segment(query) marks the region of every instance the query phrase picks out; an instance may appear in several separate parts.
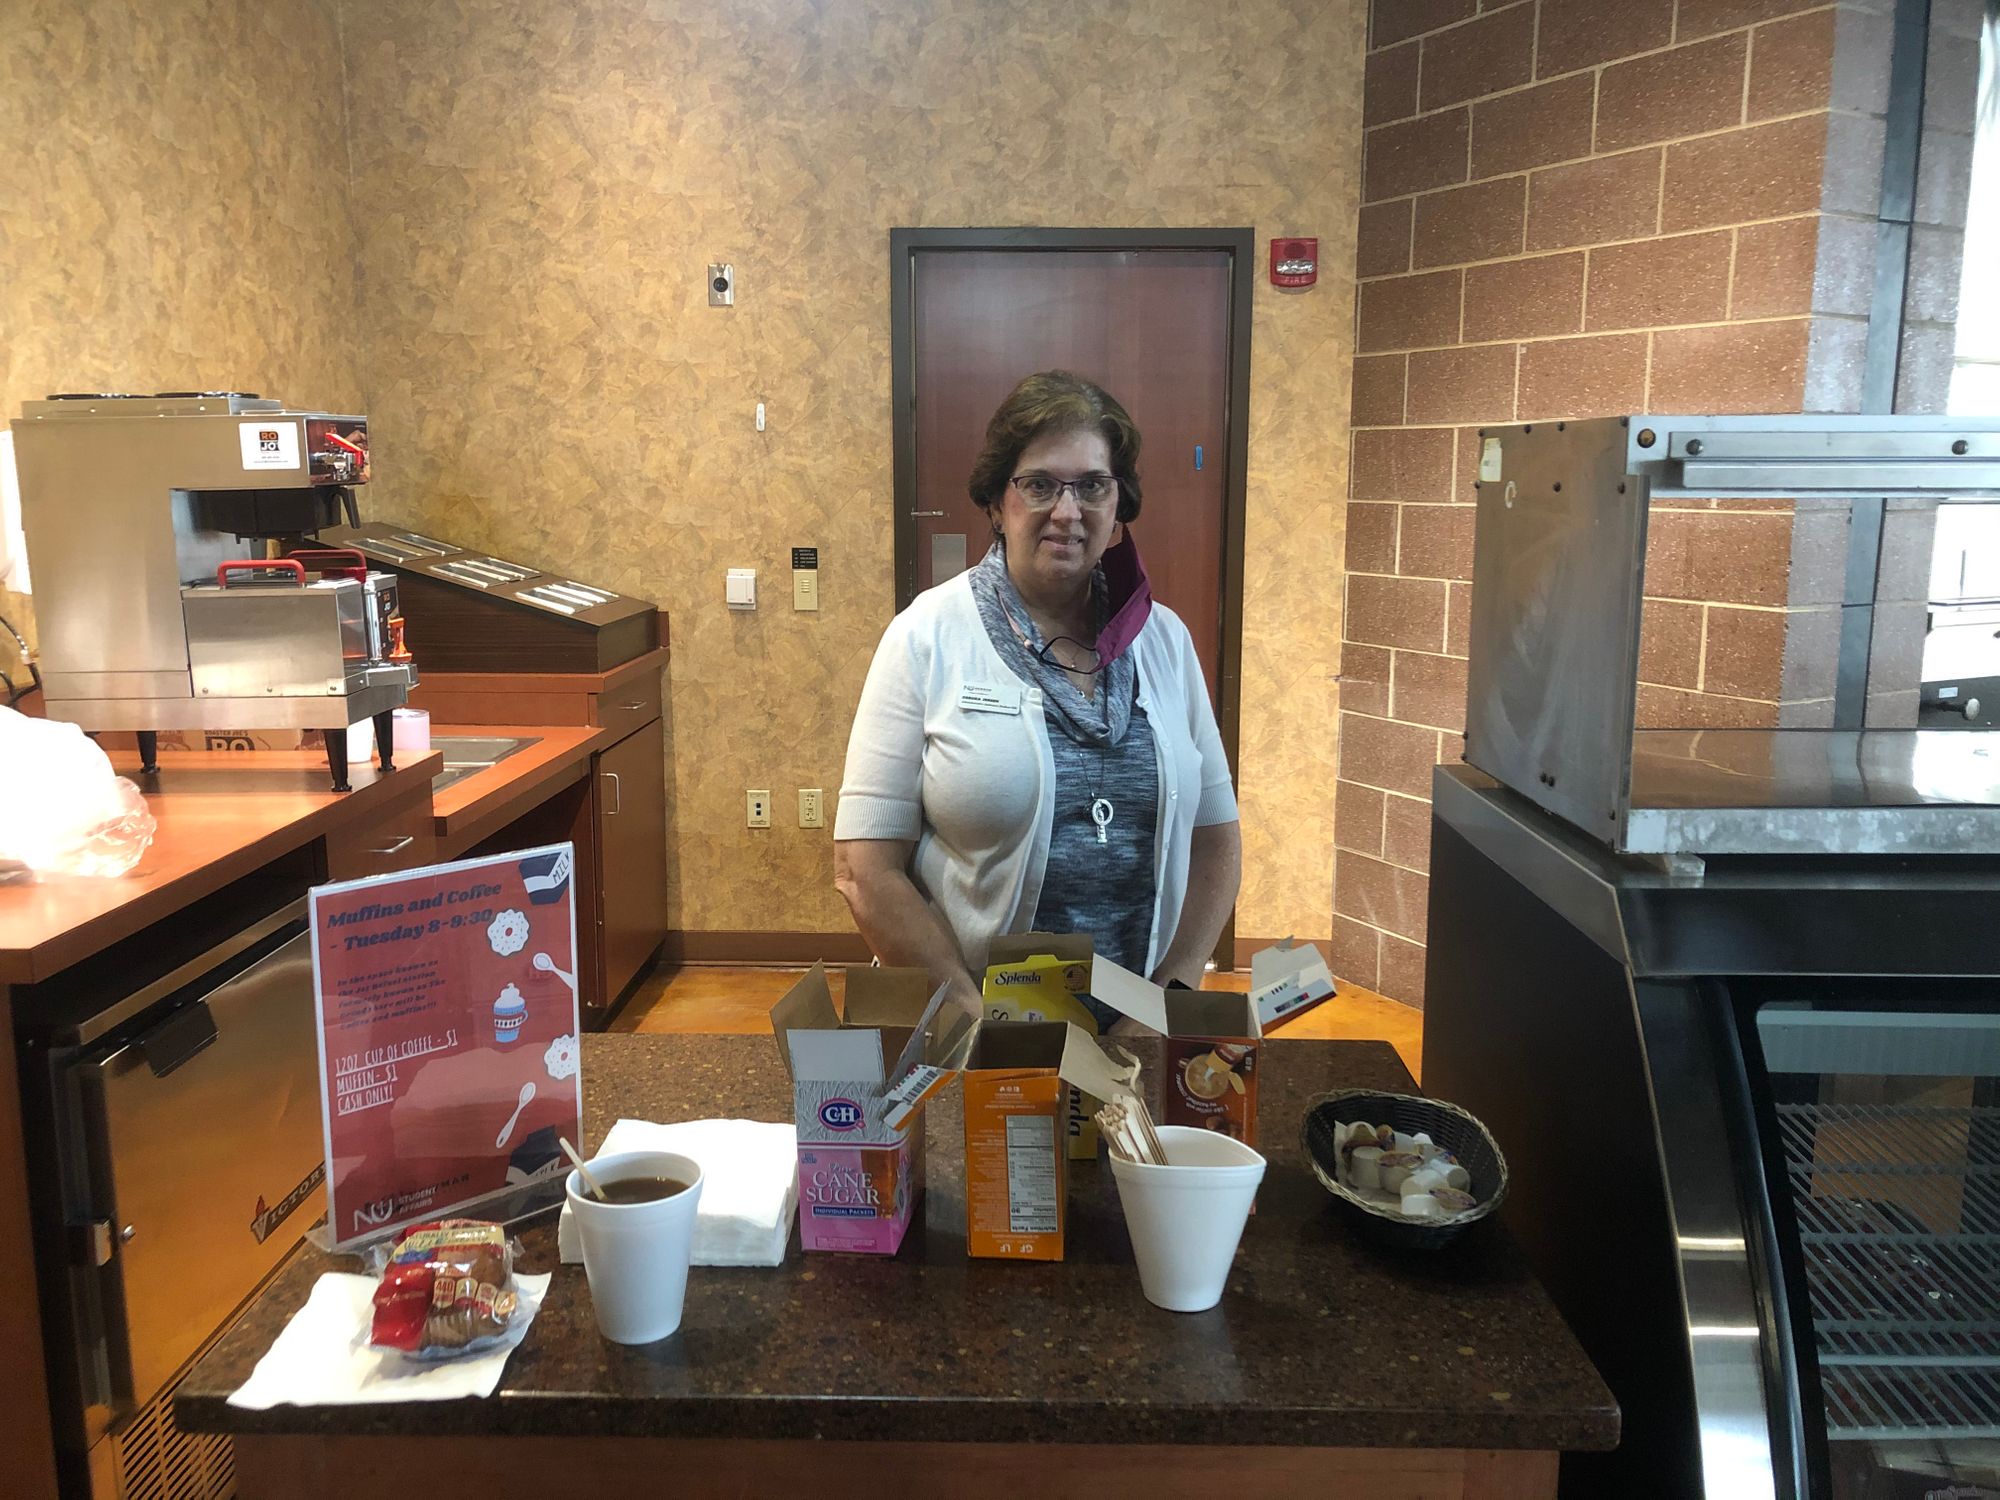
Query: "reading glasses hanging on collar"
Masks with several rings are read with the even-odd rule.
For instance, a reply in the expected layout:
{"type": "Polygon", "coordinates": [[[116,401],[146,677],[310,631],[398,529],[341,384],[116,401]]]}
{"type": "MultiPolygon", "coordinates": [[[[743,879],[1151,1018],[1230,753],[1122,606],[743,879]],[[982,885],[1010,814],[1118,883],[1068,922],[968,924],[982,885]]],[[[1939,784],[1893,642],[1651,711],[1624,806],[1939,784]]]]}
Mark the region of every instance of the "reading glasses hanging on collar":
{"type": "Polygon", "coordinates": [[[1014,476],[1009,482],[1030,509],[1040,511],[1053,509],[1065,489],[1073,494],[1079,506],[1087,510],[1103,510],[1116,502],[1119,486],[1115,476],[1101,473],[1084,474],[1072,480],[1063,480],[1048,474],[1035,472],[1014,476]]]}

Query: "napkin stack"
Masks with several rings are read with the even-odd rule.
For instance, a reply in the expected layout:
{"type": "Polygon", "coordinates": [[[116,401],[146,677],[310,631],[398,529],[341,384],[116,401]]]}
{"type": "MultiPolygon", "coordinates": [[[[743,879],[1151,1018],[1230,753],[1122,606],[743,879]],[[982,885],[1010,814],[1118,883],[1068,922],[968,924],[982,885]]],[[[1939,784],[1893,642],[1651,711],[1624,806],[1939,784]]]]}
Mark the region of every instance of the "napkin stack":
{"type": "Polygon", "coordinates": [[[493,1347],[481,1353],[436,1360],[410,1359],[397,1350],[374,1349],[368,1342],[376,1277],[328,1272],[318,1279],[306,1305],[294,1315],[245,1384],[226,1399],[233,1406],[261,1411],[277,1405],[341,1405],[492,1396],[510,1353],[525,1337],[550,1283],[551,1276],[514,1274],[513,1283],[524,1310],[493,1347]]]}
{"type": "MultiPolygon", "coordinates": [[[[611,1129],[597,1153],[604,1156],[636,1151],[666,1151],[686,1156],[701,1165],[703,1182],[692,1248],[694,1266],[777,1266],[785,1259],[797,1205],[796,1131],[791,1124],[715,1119],[665,1124],[621,1118],[611,1129]]],[[[558,1221],[560,1257],[565,1264],[582,1262],[581,1238],[566,1204],[558,1221]]]]}

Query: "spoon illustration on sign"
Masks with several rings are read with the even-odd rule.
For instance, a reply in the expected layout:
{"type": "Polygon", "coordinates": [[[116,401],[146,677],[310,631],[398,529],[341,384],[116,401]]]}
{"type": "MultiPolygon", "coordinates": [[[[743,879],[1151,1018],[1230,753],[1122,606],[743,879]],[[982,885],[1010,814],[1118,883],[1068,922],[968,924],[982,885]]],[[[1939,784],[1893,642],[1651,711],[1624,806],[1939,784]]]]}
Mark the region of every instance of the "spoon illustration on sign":
{"type": "Polygon", "coordinates": [[[500,1132],[495,1142],[495,1149],[504,1148],[522,1114],[536,1094],[536,1084],[532,1081],[522,1084],[517,1105],[500,1132]]]}

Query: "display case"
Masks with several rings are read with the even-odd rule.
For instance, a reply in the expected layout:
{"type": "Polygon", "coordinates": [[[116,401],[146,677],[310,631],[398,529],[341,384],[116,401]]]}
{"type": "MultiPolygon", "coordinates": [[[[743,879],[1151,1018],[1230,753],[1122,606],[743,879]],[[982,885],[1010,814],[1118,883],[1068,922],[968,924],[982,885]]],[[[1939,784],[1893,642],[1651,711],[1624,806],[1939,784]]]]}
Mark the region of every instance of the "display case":
{"type": "MultiPolygon", "coordinates": [[[[1507,1151],[1513,1184],[1502,1213],[1620,1401],[1626,1426],[1615,1453],[1565,1457],[1564,1494],[1745,1500],[2000,1495],[2000,744],[1978,729],[1815,727],[1640,727],[1636,713],[1648,524],[1652,502],[1884,505],[2000,499],[2000,419],[1633,416],[1482,431],[1465,761],[1434,774],[1423,1085],[1477,1113],[1507,1151]]],[[[1868,632],[1842,629],[1841,696],[1866,700],[1868,632]]],[[[1865,623],[1876,572],[1857,547],[1844,612],[1865,623]]]]}

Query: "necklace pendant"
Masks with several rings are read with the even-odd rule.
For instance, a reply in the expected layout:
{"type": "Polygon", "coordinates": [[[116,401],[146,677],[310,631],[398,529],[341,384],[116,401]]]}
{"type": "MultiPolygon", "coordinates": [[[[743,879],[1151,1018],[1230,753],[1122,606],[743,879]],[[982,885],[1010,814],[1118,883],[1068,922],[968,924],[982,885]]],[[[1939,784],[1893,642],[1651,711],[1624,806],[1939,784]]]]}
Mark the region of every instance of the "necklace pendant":
{"type": "Polygon", "coordinates": [[[1100,845],[1108,844],[1107,829],[1114,817],[1113,804],[1107,799],[1100,797],[1093,801],[1090,808],[1090,814],[1096,826],[1096,838],[1100,845]]]}

